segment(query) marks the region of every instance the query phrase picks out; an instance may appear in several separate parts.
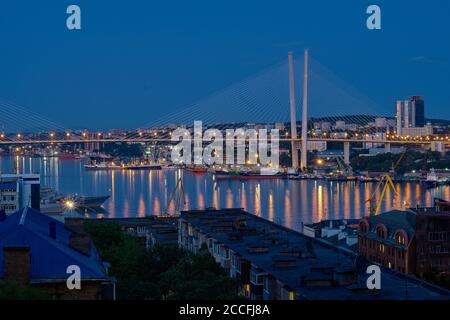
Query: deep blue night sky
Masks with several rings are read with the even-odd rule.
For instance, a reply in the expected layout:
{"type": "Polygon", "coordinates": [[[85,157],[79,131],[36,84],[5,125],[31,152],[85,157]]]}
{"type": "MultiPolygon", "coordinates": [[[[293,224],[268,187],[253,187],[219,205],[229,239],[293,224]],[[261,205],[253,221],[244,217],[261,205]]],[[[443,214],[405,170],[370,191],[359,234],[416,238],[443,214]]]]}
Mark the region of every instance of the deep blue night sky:
{"type": "Polygon", "coordinates": [[[145,124],[171,110],[182,107],[285,58],[288,50],[301,51],[305,46],[309,47],[314,58],[383,107],[380,113],[391,113],[396,99],[418,94],[426,97],[426,117],[450,118],[449,110],[450,106],[450,4],[448,0],[371,1],[357,0],[325,1],[321,0],[309,1],[236,1],[232,0],[196,1],[109,1],[87,0],[60,1],[42,0],[37,1],[3,0],[0,5],[0,97],[28,108],[65,125],[90,128],[133,127],[145,124]],[[78,4],[82,11],[82,31],[70,31],[66,29],[66,9],[69,4],[78,4]],[[382,8],[382,31],[369,31],[366,27],[366,7],[373,3],[382,8]]]}

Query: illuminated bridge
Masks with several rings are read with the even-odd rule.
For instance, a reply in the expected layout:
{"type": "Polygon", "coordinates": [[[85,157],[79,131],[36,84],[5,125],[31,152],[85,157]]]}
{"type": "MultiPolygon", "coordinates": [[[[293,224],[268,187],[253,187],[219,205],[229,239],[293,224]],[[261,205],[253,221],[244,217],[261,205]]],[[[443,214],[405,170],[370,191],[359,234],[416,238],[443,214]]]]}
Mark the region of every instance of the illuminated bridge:
{"type": "Polygon", "coordinates": [[[367,143],[383,145],[388,152],[392,145],[408,145],[427,146],[433,149],[445,150],[450,141],[450,137],[445,135],[400,136],[395,133],[394,102],[387,108],[381,107],[342,80],[324,66],[309,57],[309,53],[305,49],[305,54],[299,63],[295,62],[293,53],[289,53],[287,59],[192,104],[179,109],[144,125],[139,129],[116,132],[94,132],[90,130],[71,130],[21,106],[8,102],[0,101],[0,146],[15,145],[31,145],[129,142],[134,143],[148,143],[171,142],[171,132],[179,126],[190,128],[196,120],[202,121],[204,128],[216,128],[220,130],[252,127],[259,128],[269,125],[280,130],[281,134],[280,141],[291,143],[293,167],[305,168],[308,143],[325,141],[343,143],[344,161],[349,163],[350,143],[367,143]],[[382,128],[376,125],[376,119],[384,119],[385,124],[382,128]],[[297,102],[296,97],[302,97],[301,107],[297,102]],[[298,81],[297,75],[303,75],[302,81],[298,81]],[[297,158],[300,149],[301,160],[297,158]],[[379,114],[389,114],[384,117],[379,114]]]}

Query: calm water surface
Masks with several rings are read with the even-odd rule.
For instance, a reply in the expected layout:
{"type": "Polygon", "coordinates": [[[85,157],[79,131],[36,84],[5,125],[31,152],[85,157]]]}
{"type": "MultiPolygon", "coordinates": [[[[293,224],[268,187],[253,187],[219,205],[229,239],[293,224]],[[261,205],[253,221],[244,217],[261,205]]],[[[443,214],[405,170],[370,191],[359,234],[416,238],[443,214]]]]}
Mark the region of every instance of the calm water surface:
{"type": "MultiPolygon", "coordinates": [[[[195,174],[179,170],[139,171],[84,171],[82,161],[22,157],[0,157],[0,167],[2,173],[20,172],[41,174],[41,184],[66,194],[99,195],[111,195],[104,205],[106,217],[130,217],[164,213],[169,199],[179,179],[182,175],[185,192],[186,209],[211,207],[222,208],[241,207],[252,213],[297,230],[301,229],[301,223],[317,222],[323,219],[358,218],[368,213],[366,200],[370,195],[375,185],[371,183],[362,184],[353,182],[335,182],[304,180],[297,181],[289,180],[252,180],[248,181],[226,180],[215,181],[210,174],[195,174]]],[[[450,186],[427,190],[417,183],[402,183],[397,185],[401,197],[394,197],[392,193],[387,193],[382,209],[400,208],[417,204],[431,206],[434,197],[450,199],[450,186]]],[[[173,209],[173,203],[168,209],[173,209]]]]}

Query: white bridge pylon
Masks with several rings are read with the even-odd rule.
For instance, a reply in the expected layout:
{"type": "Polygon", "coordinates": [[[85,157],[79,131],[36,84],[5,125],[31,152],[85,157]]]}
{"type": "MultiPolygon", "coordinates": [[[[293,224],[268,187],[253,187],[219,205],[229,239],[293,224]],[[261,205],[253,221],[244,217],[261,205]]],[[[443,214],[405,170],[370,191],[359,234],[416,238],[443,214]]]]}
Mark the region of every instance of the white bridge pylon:
{"type": "MultiPolygon", "coordinates": [[[[298,154],[297,133],[296,106],[295,91],[295,86],[294,63],[293,52],[288,52],[289,70],[289,80],[290,102],[290,112],[291,134],[292,158],[292,166],[295,170],[299,168],[298,154]]],[[[307,167],[307,132],[308,110],[308,63],[309,53],[308,49],[304,49],[304,71],[303,92],[301,136],[301,155],[300,168],[303,172],[307,167]]]]}

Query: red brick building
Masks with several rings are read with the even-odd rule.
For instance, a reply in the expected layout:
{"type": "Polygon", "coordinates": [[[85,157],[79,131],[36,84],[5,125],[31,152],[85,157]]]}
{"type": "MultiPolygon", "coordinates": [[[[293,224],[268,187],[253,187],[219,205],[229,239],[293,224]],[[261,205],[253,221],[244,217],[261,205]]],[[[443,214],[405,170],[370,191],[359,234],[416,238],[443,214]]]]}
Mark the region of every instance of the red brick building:
{"type": "Polygon", "coordinates": [[[428,273],[450,274],[450,212],[442,210],[434,208],[420,208],[403,211],[396,210],[361,219],[359,224],[358,241],[358,252],[368,260],[401,272],[415,274],[421,277],[428,273]]]}

